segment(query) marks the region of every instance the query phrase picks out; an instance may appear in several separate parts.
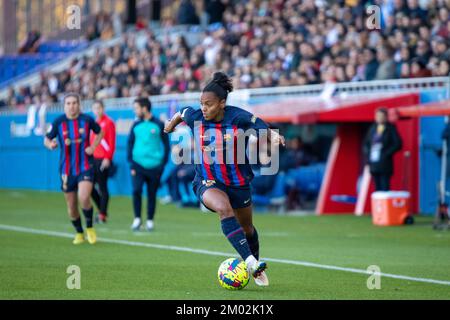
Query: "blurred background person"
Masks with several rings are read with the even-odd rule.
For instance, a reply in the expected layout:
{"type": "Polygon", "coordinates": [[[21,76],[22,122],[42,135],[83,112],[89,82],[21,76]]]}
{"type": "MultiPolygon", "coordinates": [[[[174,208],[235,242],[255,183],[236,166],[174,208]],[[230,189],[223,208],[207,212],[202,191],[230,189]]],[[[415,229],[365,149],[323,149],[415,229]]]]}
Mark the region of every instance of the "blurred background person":
{"type": "Polygon", "coordinates": [[[370,172],[374,180],[376,191],[390,191],[390,180],[393,173],[393,155],[402,148],[402,141],[394,124],[389,123],[387,118],[388,114],[387,109],[381,108],[375,112],[375,123],[370,127],[364,143],[363,152],[367,158],[370,169],[370,172]]]}
{"type": "MultiPolygon", "coordinates": [[[[109,200],[108,183],[108,178],[113,172],[113,165],[112,160],[114,155],[116,143],[116,132],[115,125],[112,119],[105,114],[105,108],[103,102],[100,100],[96,100],[92,106],[92,110],[96,118],[96,122],[100,125],[104,133],[104,137],[100,142],[94,152],[94,187],[92,193],[92,197],[99,211],[97,219],[99,223],[106,223],[108,214],[108,204],[109,200]]],[[[91,137],[91,141],[95,140],[96,135],[94,133],[91,137]]]]}
{"type": "Polygon", "coordinates": [[[151,109],[151,101],[147,98],[137,98],[134,102],[134,111],[138,119],[132,126],[128,139],[127,157],[131,167],[133,208],[134,212],[134,219],[131,227],[133,231],[138,231],[141,226],[142,193],[144,184],[147,184],[147,217],[146,228],[149,232],[154,229],[154,217],[156,205],[156,195],[162,173],[167,162],[170,150],[168,135],[163,131],[164,125],[160,120],[153,116],[151,109]]]}

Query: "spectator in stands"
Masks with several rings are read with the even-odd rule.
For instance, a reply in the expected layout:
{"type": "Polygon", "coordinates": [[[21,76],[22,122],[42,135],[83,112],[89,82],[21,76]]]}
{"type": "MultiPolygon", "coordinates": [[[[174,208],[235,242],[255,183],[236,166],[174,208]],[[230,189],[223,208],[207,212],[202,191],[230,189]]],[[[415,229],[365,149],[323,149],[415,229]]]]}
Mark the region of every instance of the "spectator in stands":
{"type": "Polygon", "coordinates": [[[223,18],[223,14],[225,10],[226,6],[223,0],[204,0],[204,4],[205,10],[208,16],[208,24],[214,24],[212,23],[222,22],[223,18]]]}
{"type": "Polygon", "coordinates": [[[388,47],[382,47],[377,50],[377,59],[380,63],[377,69],[377,71],[374,80],[379,80],[394,79],[395,77],[395,69],[396,71],[394,59],[393,61],[392,56],[392,52],[390,48],[388,47]]]}
{"type": "Polygon", "coordinates": [[[143,30],[148,28],[148,23],[147,21],[143,15],[138,15],[136,22],[136,30],[138,31],[143,30]]]}
{"type": "MultiPolygon", "coordinates": [[[[56,74],[58,81],[58,94],[51,94],[56,101],[62,98],[61,92],[79,89],[83,98],[95,98],[95,92],[101,92],[110,98],[147,94],[179,93],[198,90],[204,83],[205,75],[217,69],[222,69],[232,76],[236,88],[250,88],[314,84],[324,82],[360,81],[401,78],[411,76],[413,58],[420,58],[423,63],[414,64],[414,70],[422,74],[443,75],[450,59],[449,40],[449,2],[431,1],[426,5],[417,5],[417,0],[407,1],[394,1],[392,7],[383,5],[383,16],[385,27],[380,30],[368,32],[361,16],[365,10],[362,4],[352,5],[348,2],[322,2],[291,0],[282,1],[220,0],[226,6],[222,16],[223,27],[208,31],[202,36],[188,43],[176,37],[157,37],[148,30],[140,39],[132,32],[124,34],[120,45],[99,49],[92,58],[75,61],[70,69],[56,74]]],[[[192,1],[183,1],[179,13],[183,23],[193,19],[198,24],[198,18],[192,1]]],[[[96,23],[90,29],[95,39],[101,36],[101,29],[112,20],[99,13],[96,23]]],[[[31,96],[47,93],[52,82],[47,84],[50,75],[30,91],[31,96]]],[[[218,1],[205,1],[205,11],[208,5],[218,5],[218,1]]],[[[170,28],[171,22],[163,21],[163,25],[170,28]]],[[[23,103],[23,99],[14,102],[23,103]]]]}
{"type": "Polygon", "coordinates": [[[375,79],[379,65],[379,63],[375,56],[376,52],[375,49],[365,49],[364,52],[363,56],[364,62],[364,80],[370,81],[375,79]]]}
{"type": "Polygon", "coordinates": [[[198,25],[200,22],[199,18],[196,12],[196,9],[194,5],[191,0],[181,0],[177,18],[178,24],[185,25],[183,24],[190,25],[198,25]]]}
{"type": "Polygon", "coordinates": [[[386,191],[390,190],[390,180],[394,170],[393,163],[393,155],[402,148],[402,141],[394,124],[389,123],[387,118],[388,114],[387,109],[381,108],[375,112],[375,122],[369,129],[363,145],[363,150],[370,168],[370,172],[374,180],[376,191],[386,191]]]}
{"type": "Polygon", "coordinates": [[[41,33],[37,30],[31,30],[27,35],[27,37],[22,45],[21,44],[19,48],[19,52],[20,54],[27,53],[33,53],[37,52],[40,44],[41,33]]]}
{"type": "Polygon", "coordinates": [[[431,71],[426,68],[426,64],[423,60],[419,58],[415,58],[411,63],[411,71],[410,75],[412,78],[416,78],[429,77],[432,75],[431,71]]]}

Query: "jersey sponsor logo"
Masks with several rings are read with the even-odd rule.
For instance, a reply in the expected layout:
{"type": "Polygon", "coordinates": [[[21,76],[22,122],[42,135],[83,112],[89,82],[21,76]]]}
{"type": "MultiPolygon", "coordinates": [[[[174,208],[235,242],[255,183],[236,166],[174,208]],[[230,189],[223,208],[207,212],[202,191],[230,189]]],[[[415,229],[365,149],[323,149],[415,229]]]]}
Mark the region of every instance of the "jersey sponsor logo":
{"type": "Polygon", "coordinates": [[[71,145],[72,143],[79,144],[83,142],[83,140],[81,138],[77,139],[71,139],[67,138],[63,141],[66,143],[64,144],[68,146],[71,145]]]}
{"type": "Polygon", "coordinates": [[[202,184],[206,186],[207,187],[209,187],[215,184],[217,182],[214,180],[202,180],[202,184]]]}
{"type": "Polygon", "coordinates": [[[232,138],[231,134],[227,134],[229,133],[223,135],[223,140],[226,141],[230,141],[232,138]]]}

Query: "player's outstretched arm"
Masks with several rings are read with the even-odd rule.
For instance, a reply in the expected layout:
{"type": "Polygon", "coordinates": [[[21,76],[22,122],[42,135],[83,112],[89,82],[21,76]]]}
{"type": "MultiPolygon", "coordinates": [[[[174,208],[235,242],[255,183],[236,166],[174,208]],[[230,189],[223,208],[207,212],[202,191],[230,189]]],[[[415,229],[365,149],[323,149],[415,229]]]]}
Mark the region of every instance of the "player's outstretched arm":
{"type": "Polygon", "coordinates": [[[50,150],[53,150],[57,148],[58,144],[56,140],[54,139],[52,139],[52,140],[47,137],[45,137],[44,140],[44,146],[50,150]]]}
{"type": "Polygon", "coordinates": [[[169,133],[173,132],[176,126],[180,124],[183,120],[181,117],[181,116],[180,112],[177,112],[171,119],[166,122],[164,128],[164,132],[169,133]]]}

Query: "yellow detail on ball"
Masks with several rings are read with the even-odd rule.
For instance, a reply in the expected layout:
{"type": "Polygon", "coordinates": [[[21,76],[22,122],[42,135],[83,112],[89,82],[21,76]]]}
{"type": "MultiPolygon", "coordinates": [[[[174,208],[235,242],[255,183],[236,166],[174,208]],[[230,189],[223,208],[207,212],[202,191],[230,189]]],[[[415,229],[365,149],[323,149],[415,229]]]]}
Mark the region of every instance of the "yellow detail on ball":
{"type": "Polygon", "coordinates": [[[249,274],[247,268],[246,263],[236,258],[229,258],[221,263],[218,270],[218,277],[219,283],[223,288],[231,290],[239,290],[244,288],[248,284],[249,280],[249,274]]]}

